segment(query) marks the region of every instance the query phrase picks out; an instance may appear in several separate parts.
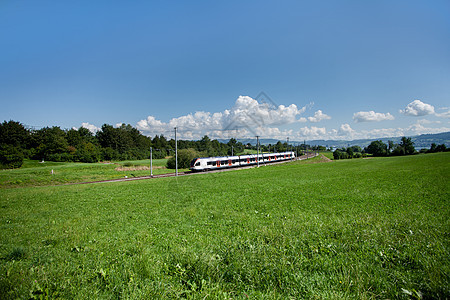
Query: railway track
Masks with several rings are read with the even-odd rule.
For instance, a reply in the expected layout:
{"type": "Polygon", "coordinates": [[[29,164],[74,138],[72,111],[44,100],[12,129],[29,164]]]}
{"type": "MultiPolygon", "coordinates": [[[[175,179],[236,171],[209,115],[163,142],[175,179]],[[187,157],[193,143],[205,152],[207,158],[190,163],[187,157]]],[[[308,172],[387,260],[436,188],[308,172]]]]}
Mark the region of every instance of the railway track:
{"type": "MultiPolygon", "coordinates": [[[[174,173],[167,173],[165,174],[153,175],[133,177],[127,178],[122,178],[106,180],[92,181],[87,182],[69,183],[63,185],[71,185],[90,184],[101,183],[122,182],[140,180],[160,178],[169,177],[174,177],[177,175],[174,173]]],[[[247,166],[232,168],[228,168],[219,170],[213,170],[202,172],[194,172],[190,171],[182,172],[178,172],[178,176],[183,176],[201,174],[214,173],[231,171],[236,170],[248,169],[257,167],[257,165],[253,165],[247,166]]],[[[285,163],[298,160],[303,160],[307,159],[312,158],[319,154],[310,155],[306,156],[306,155],[298,157],[292,160],[289,160],[277,162],[264,163],[264,162],[260,163],[260,166],[267,166],[285,163]]]]}

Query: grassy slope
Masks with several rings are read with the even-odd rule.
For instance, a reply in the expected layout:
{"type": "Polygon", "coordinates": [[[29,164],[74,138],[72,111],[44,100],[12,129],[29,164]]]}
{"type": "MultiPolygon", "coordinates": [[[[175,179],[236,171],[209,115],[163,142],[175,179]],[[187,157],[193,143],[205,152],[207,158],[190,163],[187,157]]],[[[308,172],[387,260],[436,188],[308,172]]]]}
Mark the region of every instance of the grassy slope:
{"type": "Polygon", "coordinates": [[[26,297],[39,294],[69,298],[115,297],[134,298],[174,298],[183,296],[195,298],[288,298],[406,298],[408,293],[434,298],[449,296],[449,194],[450,154],[446,153],[405,157],[347,160],[318,164],[293,163],[239,171],[134,182],[76,186],[0,189],[0,292],[5,298],[26,297]]]}
{"type": "MultiPolygon", "coordinates": [[[[127,163],[139,166],[145,166],[150,167],[150,160],[146,160],[119,162],[114,164],[92,163],[69,163],[47,162],[42,164],[37,161],[27,160],[21,169],[9,170],[0,170],[0,188],[5,188],[31,186],[56,185],[67,183],[93,181],[122,178],[125,177],[146,176],[150,175],[150,170],[130,171],[116,171],[117,166],[122,166],[127,163]]],[[[173,173],[175,170],[160,168],[166,165],[167,159],[156,159],[152,161],[154,167],[153,173],[154,175],[166,173],[173,173]]],[[[184,169],[179,171],[186,171],[184,169]]]]}

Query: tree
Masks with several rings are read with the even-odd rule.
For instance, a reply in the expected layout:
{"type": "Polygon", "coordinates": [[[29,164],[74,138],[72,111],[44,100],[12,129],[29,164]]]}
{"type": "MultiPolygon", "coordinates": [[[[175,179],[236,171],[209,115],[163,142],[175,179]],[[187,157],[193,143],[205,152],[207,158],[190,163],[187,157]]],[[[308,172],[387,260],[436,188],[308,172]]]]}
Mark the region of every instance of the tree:
{"type": "Polygon", "coordinates": [[[437,145],[434,143],[432,143],[430,149],[426,152],[433,153],[438,151],[436,151],[437,145]]]}
{"type": "Polygon", "coordinates": [[[411,140],[411,138],[402,137],[401,140],[400,144],[397,145],[392,152],[392,155],[397,156],[407,155],[411,155],[416,153],[416,151],[413,145],[414,144],[411,140]]]}
{"type": "Polygon", "coordinates": [[[66,136],[66,132],[59,127],[54,126],[52,127],[45,127],[37,131],[33,135],[33,142],[36,147],[36,151],[35,158],[56,161],[64,161],[68,160],[68,144],[66,136]]]}
{"type": "Polygon", "coordinates": [[[373,155],[374,156],[386,156],[387,154],[387,145],[380,140],[376,141],[374,141],[370,143],[370,145],[365,148],[365,151],[368,153],[373,155]]]}
{"type": "Polygon", "coordinates": [[[427,153],[444,152],[448,151],[449,147],[448,149],[445,144],[437,145],[434,143],[432,143],[430,149],[425,152],[427,153]]]}
{"type": "Polygon", "coordinates": [[[231,138],[227,144],[228,148],[227,153],[229,155],[235,154],[240,152],[241,148],[240,150],[239,147],[238,147],[236,139],[232,138],[231,138]]]}
{"type": "Polygon", "coordinates": [[[342,152],[340,150],[336,149],[333,153],[333,157],[336,161],[337,160],[341,159],[341,156],[342,152]]]}
{"type": "MultiPolygon", "coordinates": [[[[188,149],[183,149],[178,151],[178,168],[182,169],[187,168],[191,167],[190,166],[191,161],[195,158],[200,157],[200,154],[194,149],[190,148],[188,149]]],[[[176,165],[175,156],[172,156],[167,162],[167,168],[171,169],[175,169],[176,165]]]]}
{"type": "Polygon", "coordinates": [[[407,137],[402,137],[401,140],[400,146],[403,148],[406,155],[411,155],[416,153],[416,151],[414,147],[414,141],[413,143],[410,137],[406,138],[407,137]]]}
{"type": "Polygon", "coordinates": [[[357,145],[352,145],[354,146],[350,146],[350,147],[354,153],[361,153],[362,151],[361,147],[357,145]]]}
{"type": "Polygon", "coordinates": [[[348,147],[346,150],[346,154],[347,153],[349,158],[352,158],[354,154],[353,148],[352,147],[348,147]]]}
{"type": "Polygon", "coordinates": [[[440,144],[442,145],[438,145],[436,148],[436,152],[446,152],[450,149],[448,147],[447,149],[445,144],[440,144]]]}
{"type": "Polygon", "coordinates": [[[276,152],[283,152],[285,148],[284,147],[282,143],[280,142],[282,141],[278,141],[275,146],[276,152]]]}
{"type": "Polygon", "coordinates": [[[23,162],[23,155],[21,151],[11,145],[5,145],[1,147],[0,148],[0,169],[10,169],[19,168],[22,166],[23,162]]]}
{"type": "Polygon", "coordinates": [[[24,127],[21,123],[10,120],[9,122],[4,121],[4,122],[0,124],[0,145],[3,144],[10,145],[17,148],[25,149],[28,145],[30,141],[31,133],[29,130],[24,127]]]}
{"type": "Polygon", "coordinates": [[[389,140],[388,143],[388,153],[390,154],[393,150],[394,148],[395,150],[396,145],[393,141],[389,140]]]}
{"type": "Polygon", "coordinates": [[[211,149],[211,142],[210,138],[206,135],[199,141],[199,145],[198,150],[200,151],[209,152],[211,149]]]}

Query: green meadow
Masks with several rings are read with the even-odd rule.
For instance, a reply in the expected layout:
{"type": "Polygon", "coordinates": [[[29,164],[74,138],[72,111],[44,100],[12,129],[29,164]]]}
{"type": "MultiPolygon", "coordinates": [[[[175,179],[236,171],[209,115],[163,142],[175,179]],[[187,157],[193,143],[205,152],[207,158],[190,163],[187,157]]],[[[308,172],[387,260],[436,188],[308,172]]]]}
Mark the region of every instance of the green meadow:
{"type": "MultiPolygon", "coordinates": [[[[79,163],[57,162],[46,162],[42,163],[34,160],[25,160],[22,168],[13,170],[0,170],[0,189],[4,188],[34,186],[40,186],[59,185],[71,183],[87,182],[116,179],[127,177],[129,178],[150,175],[150,160],[143,160],[108,163],[79,163]]],[[[176,170],[166,169],[166,165],[167,159],[154,159],[152,163],[153,169],[153,175],[156,175],[175,172],[176,170]]],[[[180,169],[180,171],[187,171],[187,169],[180,169]]]]}
{"type": "Polygon", "coordinates": [[[325,162],[320,158],[250,169],[227,172],[125,182],[59,186],[54,184],[95,179],[100,171],[105,176],[119,176],[112,167],[96,164],[73,167],[69,164],[49,166],[34,166],[0,173],[0,294],[3,299],[31,298],[93,299],[168,299],[173,298],[206,299],[444,299],[450,298],[450,153],[398,157],[344,160],[325,162]],[[78,177],[65,172],[65,179],[55,182],[54,178],[71,168],[78,171],[78,177]],[[49,172],[53,167],[55,174],[48,180],[49,172]]]}

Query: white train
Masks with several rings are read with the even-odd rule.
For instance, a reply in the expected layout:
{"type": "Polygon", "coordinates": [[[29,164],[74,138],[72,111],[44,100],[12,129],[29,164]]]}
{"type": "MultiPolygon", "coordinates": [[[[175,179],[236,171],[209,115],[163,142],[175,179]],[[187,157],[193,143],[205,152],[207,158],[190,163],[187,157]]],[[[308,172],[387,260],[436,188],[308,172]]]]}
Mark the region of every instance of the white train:
{"type": "MultiPolygon", "coordinates": [[[[205,171],[235,167],[245,166],[249,165],[253,165],[258,163],[256,154],[252,154],[250,155],[231,156],[217,157],[212,157],[196,158],[191,161],[190,168],[193,171],[205,171]]],[[[288,152],[274,153],[269,153],[259,154],[259,164],[268,163],[280,161],[290,160],[295,158],[295,153],[292,151],[288,152]]]]}

